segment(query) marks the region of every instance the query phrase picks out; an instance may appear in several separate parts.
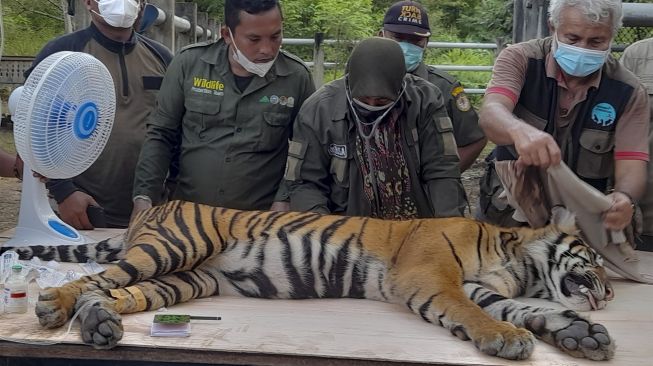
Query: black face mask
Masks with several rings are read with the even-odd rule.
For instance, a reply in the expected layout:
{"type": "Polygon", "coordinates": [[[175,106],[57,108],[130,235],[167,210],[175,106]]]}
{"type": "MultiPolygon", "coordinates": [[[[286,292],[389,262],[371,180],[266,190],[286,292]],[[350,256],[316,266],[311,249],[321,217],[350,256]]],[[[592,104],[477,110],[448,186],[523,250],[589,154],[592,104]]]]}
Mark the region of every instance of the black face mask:
{"type": "Polygon", "coordinates": [[[365,120],[365,122],[371,123],[384,114],[387,110],[387,109],[375,111],[371,111],[355,103],[352,103],[353,107],[358,117],[365,120]]]}

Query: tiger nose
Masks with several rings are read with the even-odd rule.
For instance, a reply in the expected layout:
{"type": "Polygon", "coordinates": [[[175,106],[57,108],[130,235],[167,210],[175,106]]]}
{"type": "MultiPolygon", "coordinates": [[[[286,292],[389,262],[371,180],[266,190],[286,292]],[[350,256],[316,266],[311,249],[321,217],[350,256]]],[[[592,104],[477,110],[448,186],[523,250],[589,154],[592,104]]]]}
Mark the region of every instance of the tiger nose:
{"type": "Polygon", "coordinates": [[[611,286],[609,285],[607,285],[605,291],[605,300],[606,300],[610,301],[614,299],[614,292],[611,286]]]}

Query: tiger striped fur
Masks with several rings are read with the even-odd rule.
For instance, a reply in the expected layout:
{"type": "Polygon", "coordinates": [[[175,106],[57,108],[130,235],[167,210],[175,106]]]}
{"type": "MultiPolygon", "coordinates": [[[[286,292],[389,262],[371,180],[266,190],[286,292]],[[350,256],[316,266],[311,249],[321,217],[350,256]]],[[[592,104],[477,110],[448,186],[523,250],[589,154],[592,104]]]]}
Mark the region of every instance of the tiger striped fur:
{"type": "Polygon", "coordinates": [[[49,328],[60,327],[80,308],[83,341],[103,350],[116,346],[123,333],[120,314],[151,310],[202,297],[227,294],[266,298],[296,299],[338,297],[363,298],[403,304],[426,321],[444,326],[461,339],[471,339],[477,348],[488,354],[510,359],[525,359],[532,353],[535,336],[574,356],[600,360],[613,358],[615,345],[604,326],[592,323],[572,310],[561,311],[521,304],[511,298],[518,296],[538,297],[559,302],[574,310],[601,309],[613,296],[599,256],[578,237],[573,215],[564,209],[553,213],[552,224],[541,229],[519,228],[502,228],[464,218],[423,219],[408,221],[384,221],[370,218],[326,216],[313,213],[249,212],[175,201],[145,211],[135,218],[124,236],[84,246],[52,248],[16,248],[23,259],[36,255],[44,259],[83,261],[90,257],[103,261],[121,259],[103,273],[87,276],[58,288],[49,288],[41,292],[35,311],[42,326],[49,328]]]}

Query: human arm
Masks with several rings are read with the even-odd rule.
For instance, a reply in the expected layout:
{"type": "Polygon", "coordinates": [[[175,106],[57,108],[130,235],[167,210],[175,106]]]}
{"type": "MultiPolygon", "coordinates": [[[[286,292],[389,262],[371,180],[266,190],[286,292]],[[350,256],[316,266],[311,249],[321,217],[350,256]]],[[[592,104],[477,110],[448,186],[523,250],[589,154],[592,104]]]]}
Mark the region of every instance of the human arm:
{"type": "Polygon", "coordinates": [[[463,216],[467,203],[464,189],[460,180],[460,170],[452,124],[439,97],[427,98],[432,101],[418,124],[418,128],[420,151],[420,171],[435,217],[463,216]]]}
{"type": "Polygon", "coordinates": [[[608,195],[614,204],[603,214],[604,226],[608,229],[617,230],[621,230],[631,223],[634,211],[633,205],[644,193],[646,182],[646,162],[635,160],[619,160],[615,162],[615,187],[613,192],[608,195]]]}
{"type": "MultiPolygon", "coordinates": [[[[298,111],[292,114],[293,122],[293,127],[299,111],[304,103],[315,91],[315,87],[310,73],[308,69],[304,68],[301,73],[302,79],[299,95],[294,111],[298,111]]],[[[276,211],[290,211],[290,182],[283,178],[280,183],[272,205],[269,210],[276,211]]],[[[290,140],[293,136],[293,131],[291,131],[290,140]]]]}
{"type": "Polygon", "coordinates": [[[315,119],[319,116],[313,110],[313,105],[304,105],[300,111],[294,125],[293,138],[289,146],[288,158],[286,166],[285,178],[289,185],[290,191],[290,211],[311,211],[326,214],[330,213],[329,205],[330,183],[329,166],[330,160],[319,140],[315,126],[321,122],[315,119]]]}
{"type": "Polygon", "coordinates": [[[604,226],[609,229],[620,230],[630,224],[633,216],[633,204],[639,201],[646,192],[647,166],[649,158],[650,109],[648,93],[643,86],[639,86],[634,93],[617,124],[615,135],[615,146],[614,157],[615,161],[614,180],[614,190],[609,196],[613,201],[612,207],[604,213],[604,226]]]}
{"type": "Polygon", "coordinates": [[[480,154],[488,141],[479,125],[478,116],[469,99],[465,93],[462,85],[457,80],[447,84],[446,90],[442,90],[446,101],[447,112],[452,121],[456,140],[461,172],[463,172],[469,168],[480,154]]]}
{"type": "Polygon", "coordinates": [[[498,145],[514,145],[519,157],[520,164],[544,167],[559,165],[561,158],[560,149],[552,136],[526,123],[515,116],[512,112],[515,106],[514,100],[505,95],[496,93],[486,94],[479,115],[479,123],[489,140],[498,145]]]}
{"type": "Polygon", "coordinates": [[[17,159],[17,155],[8,153],[0,148],[0,176],[5,177],[15,177],[15,166],[17,159]]]}
{"type": "Polygon", "coordinates": [[[157,203],[162,196],[165,188],[164,183],[168,175],[173,157],[179,148],[182,122],[185,113],[184,102],[185,97],[184,90],[184,77],[183,60],[186,54],[181,52],[172,62],[167,71],[158,94],[156,106],[148,119],[146,135],[139,157],[135,173],[133,196],[134,200],[134,208],[132,215],[157,203]]]}
{"type": "Polygon", "coordinates": [[[462,173],[469,168],[476,160],[486,145],[488,140],[484,137],[468,145],[464,146],[458,146],[457,149],[460,161],[460,169],[462,173]]]}

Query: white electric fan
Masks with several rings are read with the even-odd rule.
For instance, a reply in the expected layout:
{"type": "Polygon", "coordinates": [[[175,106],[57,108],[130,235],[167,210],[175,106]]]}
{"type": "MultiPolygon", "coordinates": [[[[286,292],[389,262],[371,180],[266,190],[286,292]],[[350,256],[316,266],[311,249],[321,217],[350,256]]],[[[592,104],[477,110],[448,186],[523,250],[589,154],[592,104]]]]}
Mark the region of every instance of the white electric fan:
{"type": "Polygon", "coordinates": [[[110,135],[115,115],[115,96],[113,80],[107,68],[98,60],[89,54],[63,51],[50,55],[36,66],[23,86],[10,95],[9,106],[14,124],[14,137],[17,150],[24,162],[22,193],[18,224],[14,237],[4,245],[14,247],[36,245],[71,245],[86,243],[90,241],[58,218],[50,207],[45,186],[40,180],[32,175],[32,170],[49,179],[64,179],[71,178],[85,171],[96,159],[102,151],[110,135]]]}

